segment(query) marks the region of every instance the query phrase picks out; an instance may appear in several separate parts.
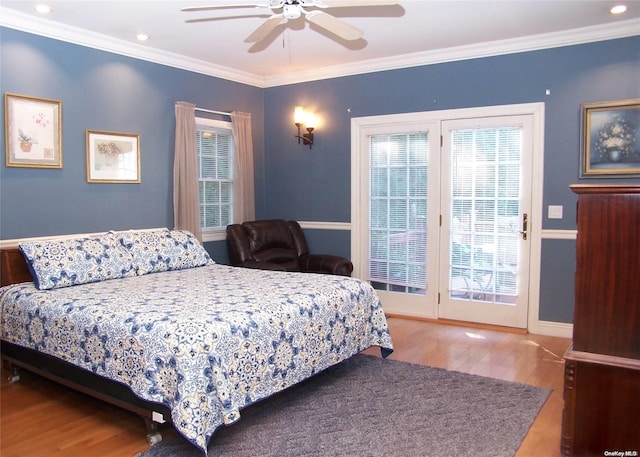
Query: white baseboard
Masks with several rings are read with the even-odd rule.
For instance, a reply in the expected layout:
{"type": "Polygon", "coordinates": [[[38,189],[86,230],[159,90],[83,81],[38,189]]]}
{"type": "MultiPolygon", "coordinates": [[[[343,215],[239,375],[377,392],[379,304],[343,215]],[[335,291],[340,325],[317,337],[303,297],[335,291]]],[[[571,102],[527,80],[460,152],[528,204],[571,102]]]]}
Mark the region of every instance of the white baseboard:
{"type": "Polygon", "coordinates": [[[571,339],[573,336],[573,324],[563,323],[548,321],[538,321],[535,328],[528,329],[531,333],[548,336],[562,337],[571,339]]]}

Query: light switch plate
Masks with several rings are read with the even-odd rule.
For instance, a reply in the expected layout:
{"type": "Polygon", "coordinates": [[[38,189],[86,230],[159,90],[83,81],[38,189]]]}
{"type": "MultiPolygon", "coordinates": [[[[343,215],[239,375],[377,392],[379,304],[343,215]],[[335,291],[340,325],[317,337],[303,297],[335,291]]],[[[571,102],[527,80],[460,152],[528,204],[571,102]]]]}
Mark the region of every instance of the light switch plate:
{"type": "Polygon", "coordinates": [[[559,205],[549,205],[548,208],[548,218],[551,219],[562,219],[563,217],[563,206],[559,205]]]}

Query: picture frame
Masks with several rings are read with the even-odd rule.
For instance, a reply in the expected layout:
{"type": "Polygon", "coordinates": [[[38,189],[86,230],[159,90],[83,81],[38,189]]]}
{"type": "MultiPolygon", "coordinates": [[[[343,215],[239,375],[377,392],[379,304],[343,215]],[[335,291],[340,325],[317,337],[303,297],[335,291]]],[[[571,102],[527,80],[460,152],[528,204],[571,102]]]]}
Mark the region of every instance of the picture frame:
{"type": "Polygon", "coordinates": [[[640,177],[640,98],[624,100],[581,104],[581,122],[582,126],[581,145],[581,159],[580,178],[633,178],[640,177]]]}
{"type": "Polygon", "coordinates": [[[139,134],[114,132],[86,129],[86,149],[87,181],[91,183],[141,183],[140,148],[139,134]]]}
{"type": "Polygon", "coordinates": [[[24,95],[4,93],[5,127],[5,167],[47,168],[62,169],[62,101],[24,95]]]}

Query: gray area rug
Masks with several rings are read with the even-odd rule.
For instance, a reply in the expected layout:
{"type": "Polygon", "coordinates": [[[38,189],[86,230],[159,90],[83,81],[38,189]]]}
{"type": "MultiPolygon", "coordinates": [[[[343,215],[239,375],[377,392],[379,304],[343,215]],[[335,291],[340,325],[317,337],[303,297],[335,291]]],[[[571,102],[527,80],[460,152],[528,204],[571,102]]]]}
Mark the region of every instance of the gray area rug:
{"type": "MultiPolygon", "coordinates": [[[[259,457],[343,456],[390,457],[464,456],[483,457],[513,456],[551,391],[527,385],[363,355],[358,355],[302,383],[243,410],[241,419],[233,425],[220,428],[214,435],[209,445],[208,456],[259,457]]],[[[181,438],[160,443],[136,457],[203,457],[199,450],[181,438]]]]}

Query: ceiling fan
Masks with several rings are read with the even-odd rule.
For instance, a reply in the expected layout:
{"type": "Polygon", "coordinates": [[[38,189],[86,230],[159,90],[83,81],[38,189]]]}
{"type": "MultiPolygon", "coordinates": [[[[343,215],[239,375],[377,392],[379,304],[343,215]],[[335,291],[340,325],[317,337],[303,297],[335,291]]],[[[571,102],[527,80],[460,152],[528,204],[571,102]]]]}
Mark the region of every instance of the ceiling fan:
{"type": "MultiPolygon", "coordinates": [[[[256,43],[264,39],[278,26],[290,20],[299,19],[302,15],[308,21],[332,33],[342,39],[350,41],[360,39],[363,35],[363,31],[320,9],[328,8],[351,7],[386,6],[398,5],[397,1],[381,0],[264,0],[251,2],[188,7],[182,8],[181,11],[186,12],[206,11],[229,8],[256,8],[271,9],[271,15],[259,27],[243,40],[248,43],[256,43]]],[[[191,23],[218,20],[225,18],[204,18],[200,19],[192,19],[185,21],[191,23]]],[[[262,16],[265,14],[256,14],[253,16],[262,16]]]]}

